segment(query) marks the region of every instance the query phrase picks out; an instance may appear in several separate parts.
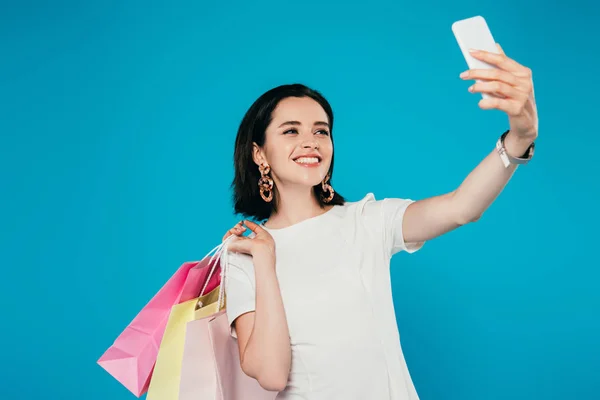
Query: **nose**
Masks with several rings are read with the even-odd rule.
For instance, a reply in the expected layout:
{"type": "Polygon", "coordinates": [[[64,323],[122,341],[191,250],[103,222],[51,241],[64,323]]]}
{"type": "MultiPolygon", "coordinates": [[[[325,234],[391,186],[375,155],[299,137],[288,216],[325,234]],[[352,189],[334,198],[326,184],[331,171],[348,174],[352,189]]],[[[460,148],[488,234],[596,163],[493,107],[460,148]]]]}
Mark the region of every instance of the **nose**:
{"type": "Polygon", "coordinates": [[[315,141],[304,141],[301,146],[306,149],[308,148],[313,149],[318,149],[318,143],[315,141]]]}

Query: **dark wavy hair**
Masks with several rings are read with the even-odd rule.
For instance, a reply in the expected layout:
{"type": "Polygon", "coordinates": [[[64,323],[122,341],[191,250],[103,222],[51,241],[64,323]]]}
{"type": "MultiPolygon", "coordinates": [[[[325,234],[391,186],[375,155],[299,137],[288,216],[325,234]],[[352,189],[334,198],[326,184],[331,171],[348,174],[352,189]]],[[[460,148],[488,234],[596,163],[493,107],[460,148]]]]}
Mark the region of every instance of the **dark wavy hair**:
{"type": "MultiPolygon", "coordinates": [[[[258,167],[253,160],[253,142],[260,146],[264,146],[266,129],[272,121],[272,114],[279,102],[288,97],[308,97],[319,103],[326,113],[329,120],[331,140],[333,140],[333,126],[334,118],[332,109],[329,103],[319,92],[301,84],[290,84],[276,87],[264,93],[253,103],[244,116],[240,124],[235,142],[234,159],[234,178],[232,183],[234,210],[238,214],[259,220],[265,220],[276,210],[277,200],[277,190],[274,186],[272,202],[267,203],[261,198],[258,185],[260,174],[258,167]]],[[[323,192],[320,184],[313,187],[314,194],[322,208],[327,204],[334,205],[344,205],[345,199],[336,191],[333,199],[328,203],[323,202],[321,196],[323,192]]],[[[333,154],[328,176],[333,177],[334,158],[333,154]]]]}

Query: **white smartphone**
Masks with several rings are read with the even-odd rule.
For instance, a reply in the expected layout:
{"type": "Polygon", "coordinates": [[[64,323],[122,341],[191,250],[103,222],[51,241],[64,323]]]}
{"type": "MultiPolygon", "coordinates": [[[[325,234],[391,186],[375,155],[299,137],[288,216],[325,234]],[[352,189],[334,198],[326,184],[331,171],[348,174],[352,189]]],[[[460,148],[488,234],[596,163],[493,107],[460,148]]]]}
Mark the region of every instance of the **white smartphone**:
{"type": "MultiPolygon", "coordinates": [[[[470,49],[480,50],[500,54],[498,48],[486,21],[481,15],[457,21],[452,24],[452,30],[467,64],[469,69],[493,69],[497,67],[474,58],[469,52],[470,49]]],[[[493,95],[482,93],[483,98],[493,97],[493,95]]]]}

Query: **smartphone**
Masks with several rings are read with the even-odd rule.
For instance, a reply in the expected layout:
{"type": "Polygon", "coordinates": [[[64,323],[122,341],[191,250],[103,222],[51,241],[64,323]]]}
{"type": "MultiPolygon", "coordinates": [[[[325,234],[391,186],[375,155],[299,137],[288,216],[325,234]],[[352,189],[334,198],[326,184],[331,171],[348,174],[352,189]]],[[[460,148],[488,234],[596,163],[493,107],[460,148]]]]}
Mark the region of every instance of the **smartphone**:
{"type": "MultiPolygon", "coordinates": [[[[457,21],[452,24],[452,30],[467,64],[469,69],[493,69],[497,67],[476,59],[469,54],[470,49],[480,50],[500,54],[498,48],[486,21],[482,16],[475,16],[473,17],[457,21]]],[[[490,94],[482,93],[482,98],[494,97],[490,94]]]]}

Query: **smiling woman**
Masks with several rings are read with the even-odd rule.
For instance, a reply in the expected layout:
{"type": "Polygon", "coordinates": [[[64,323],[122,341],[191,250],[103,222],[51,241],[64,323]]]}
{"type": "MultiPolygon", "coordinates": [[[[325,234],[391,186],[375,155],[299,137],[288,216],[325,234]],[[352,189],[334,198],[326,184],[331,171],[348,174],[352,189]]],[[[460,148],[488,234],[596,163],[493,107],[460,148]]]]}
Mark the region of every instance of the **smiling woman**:
{"type": "MultiPolygon", "coordinates": [[[[332,108],[321,94],[303,85],[296,84],[276,87],[262,95],[250,108],[241,122],[235,145],[234,205],[236,212],[261,221],[261,225],[248,221],[240,222],[223,236],[235,236],[228,244],[227,293],[227,314],[232,336],[237,338],[242,370],[267,390],[279,392],[276,399],[417,400],[418,396],[402,353],[391,292],[390,258],[401,251],[412,253],[420,249],[425,242],[460,226],[477,220],[502,190],[520,163],[531,157],[533,140],[537,135],[537,117],[534,103],[520,104],[528,96],[519,95],[518,103],[510,104],[511,130],[500,137],[496,150],[489,154],[455,191],[419,201],[402,198],[388,198],[377,201],[371,193],[358,202],[348,202],[334,190],[332,183],[334,154],[332,108]],[[244,237],[247,226],[253,233],[244,237]],[[513,115],[517,108],[524,111],[513,115]]],[[[506,107],[507,103],[496,102],[498,108],[506,107]]],[[[527,87],[523,79],[514,79],[527,87]]]]}
{"type": "Polygon", "coordinates": [[[344,198],[333,190],[330,183],[333,175],[334,158],[333,151],[333,112],[331,106],[321,94],[302,85],[287,85],[270,90],[258,99],[247,112],[240,125],[235,145],[235,175],[233,183],[235,211],[240,214],[261,220],[268,219],[282,202],[278,197],[283,196],[295,197],[299,194],[306,196],[306,185],[313,185],[313,194],[321,207],[344,204],[344,198]],[[276,189],[284,184],[288,185],[292,191],[283,191],[276,189]],[[270,195],[274,198],[265,201],[270,195]]]}

